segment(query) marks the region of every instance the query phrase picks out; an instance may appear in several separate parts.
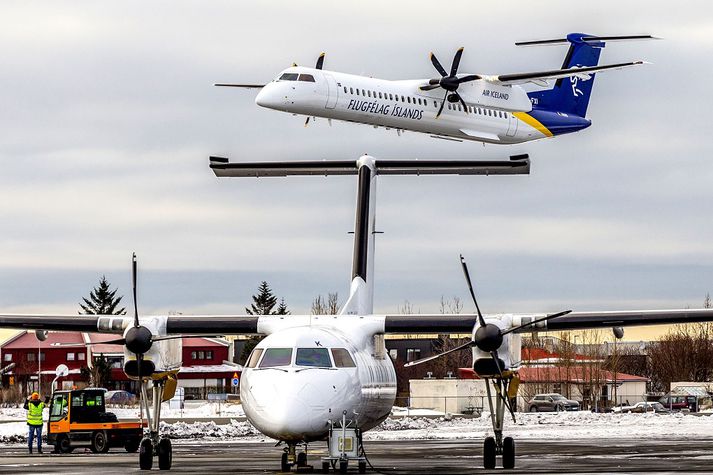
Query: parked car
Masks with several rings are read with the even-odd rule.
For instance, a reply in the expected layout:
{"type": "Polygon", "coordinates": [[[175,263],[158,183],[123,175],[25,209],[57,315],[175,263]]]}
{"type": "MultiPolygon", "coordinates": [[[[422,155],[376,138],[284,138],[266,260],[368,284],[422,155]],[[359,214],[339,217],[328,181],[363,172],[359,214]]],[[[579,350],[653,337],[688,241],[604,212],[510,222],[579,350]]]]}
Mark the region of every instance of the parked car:
{"type": "Polygon", "coordinates": [[[673,411],[678,411],[686,409],[696,413],[697,409],[697,402],[695,396],[676,395],[672,395],[668,394],[670,395],[663,396],[659,401],[664,407],[673,411]]]}
{"type": "Polygon", "coordinates": [[[114,390],[112,391],[107,391],[104,396],[105,402],[107,404],[130,405],[134,404],[137,400],[136,396],[128,391],[120,390],[114,390]]]}
{"type": "Polygon", "coordinates": [[[657,402],[640,402],[629,407],[622,412],[635,413],[655,412],[658,413],[666,413],[670,412],[669,409],[665,408],[661,403],[657,402]]]}
{"type": "Polygon", "coordinates": [[[565,411],[577,411],[581,408],[579,402],[572,400],[566,398],[560,394],[556,393],[550,393],[548,394],[539,394],[534,396],[527,404],[529,412],[556,411],[554,412],[565,411]]]}

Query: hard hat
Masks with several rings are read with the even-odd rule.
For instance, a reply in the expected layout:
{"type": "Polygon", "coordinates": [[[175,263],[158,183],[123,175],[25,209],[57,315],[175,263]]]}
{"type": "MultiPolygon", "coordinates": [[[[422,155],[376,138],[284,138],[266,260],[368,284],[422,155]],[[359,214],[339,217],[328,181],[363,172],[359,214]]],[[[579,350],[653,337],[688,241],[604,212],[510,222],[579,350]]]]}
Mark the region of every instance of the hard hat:
{"type": "Polygon", "coordinates": [[[33,392],[31,396],[32,399],[39,399],[39,393],[35,392],[33,392]]]}

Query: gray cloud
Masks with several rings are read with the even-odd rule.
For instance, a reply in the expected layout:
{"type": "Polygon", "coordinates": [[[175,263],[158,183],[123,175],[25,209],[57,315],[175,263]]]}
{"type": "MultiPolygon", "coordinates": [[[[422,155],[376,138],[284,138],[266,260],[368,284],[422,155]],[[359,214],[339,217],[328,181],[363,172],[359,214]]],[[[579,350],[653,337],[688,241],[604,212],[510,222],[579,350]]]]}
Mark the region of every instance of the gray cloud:
{"type": "Polygon", "coordinates": [[[685,9],[647,2],[582,4],[560,1],[534,8],[526,2],[491,4],[486,10],[470,2],[455,2],[455,16],[440,20],[427,2],[259,2],[134,2],[17,2],[2,5],[0,44],[5,44],[0,82],[0,163],[4,164],[0,177],[0,307],[51,311],[76,308],[76,302],[104,272],[126,292],[130,252],[138,251],[142,267],[142,302],[146,311],[242,311],[259,280],[266,279],[298,311],[306,311],[315,294],[348,289],[355,184],[351,178],[216,180],[206,165],[208,154],[222,154],[236,160],[328,158],[354,158],[365,152],[381,157],[494,158],[527,151],[534,160],[531,177],[384,178],[379,182],[378,223],[385,232],[377,245],[376,308],[393,311],[404,298],[417,303],[423,311],[435,311],[440,295],[465,294],[456,256],[462,251],[468,257],[488,308],[500,310],[552,310],[565,304],[578,308],[626,308],[697,305],[713,284],[712,225],[710,218],[713,141],[703,132],[712,91],[703,82],[713,48],[708,2],[690,2],[685,9]],[[291,63],[310,64],[326,49],[328,68],[389,78],[428,77],[434,73],[426,55],[432,50],[446,62],[458,46],[466,46],[461,70],[488,73],[515,72],[560,66],[563,48],[514,48],[515,40],[553,37],[577,30],[598,34],[655,33],[665,41],[608,44],[602,62],[645,58],[654,64],[598,76],[589,113],[595,125],[582,133],[514,147],[450,143],[411,133],[403,136],[369,127],[318,121],[304,129],[302,119],[256,107],[253,92],[213,88],[213,81],[267,81],[291,63]],[[33,284],[45,290],[45,296],[30,290],[33,284]]]}

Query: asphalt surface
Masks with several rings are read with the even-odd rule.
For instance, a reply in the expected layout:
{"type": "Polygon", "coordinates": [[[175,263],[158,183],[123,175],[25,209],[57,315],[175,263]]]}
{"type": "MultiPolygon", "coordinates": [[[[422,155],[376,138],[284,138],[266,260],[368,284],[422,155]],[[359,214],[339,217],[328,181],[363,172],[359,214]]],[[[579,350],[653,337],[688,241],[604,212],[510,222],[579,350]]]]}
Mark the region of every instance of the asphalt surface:
{"type": "MultiPolygon", "coordinates": [[[[517,441],[517,458],[515,470],[496,469],[500,473],[597,473],[713,473],[713,439],[691,440],[609,440],[595,439],[571,441],[517,441]]],[[[472,440],[447,441],[420,440],[414,441],[367,442],[366,449],[370,461],[379,472],[367,469],[367,473],[402,474],[455,474],[494,473],[482,469],[482,442],[472,440]]],[[[279,461],[282,450],[271,443],[253,443],[202,441],[178,441],[174,446],[173,473],[240,473],[244,474],[278,473],[279,461]]],[[[114,448],[109,454],[93,454],[89,451],[63,455],[50,454],[28,455],[26,445],[0,446],[0,473],[64,474],[69,473],[121,474],[142,473],[138,468],[138,456],[114,448]]],[[[326,451],[326,445],[318,444],[311,448],[309,463],[321,468],[319,457],[326,451]]],[[[357,473],[357,465],[350,465],[349,473],[357,473]]],[[[156,460],[153,469],[158,469],[156,460]]]]}

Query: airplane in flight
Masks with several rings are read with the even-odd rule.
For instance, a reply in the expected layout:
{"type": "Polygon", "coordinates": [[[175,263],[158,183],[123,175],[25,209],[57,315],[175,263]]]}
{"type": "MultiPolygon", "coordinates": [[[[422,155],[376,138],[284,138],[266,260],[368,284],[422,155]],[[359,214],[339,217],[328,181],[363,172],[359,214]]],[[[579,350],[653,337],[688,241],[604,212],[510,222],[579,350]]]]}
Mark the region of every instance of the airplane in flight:
{"type": "Polygon", "coordinates": [[[461,263],[477,312],[472,314],[375,314],[373,310],[376,197],[377,178],[381,175],[528,175],[531,165],[528,156],[514,156],[507,160],[384,160],[365,155],[355,160],[322,160],[231,163],[227,158],[211,157],[210,166],[217,177],[281,177],[301,175],[357,175],[357,189],[350,294],[338,315],[298,315],[276,316],[233,315],[139,315],[136,297],[136,260],[133,264],[134,315],[32,315],[0,314],[0,327],[43,331],[80,331],[118,334],[113,343],[125,345],[125,373],[141,383],[141,406],[149,418],[148,431],[140,446],[139,467],[150,470],[156,455],[161,469],[172,468],[171,442],[159,433],[161,403],[172,396],[181,362],[181,338],[198,335],[262,334],[266,336],[251,352],[241,377],[240,394],[246,417],[260,432],[284,444],[280,468],[284,471],[307,468],[307,443],[328,439],[329,456],[321,459],[324,472],[334,468],[345,474],[350,462],[358,464],[359,473],[367,469],[361,434],[388,418],[396,397],[396,374],[393,362],[385,349],[385,334],[472,334],[472,340],[458,349],[472,349],[475,373],[488,381],[493,433],[483,441],[483,466],[493,470],[499,455],[505,468],[515,467],[515,440],[503,436],[506,410],[515,418],[508,398],[516,392],[521,361],[521,333],[646,325],[713,321],[713,309],[572,312],[513,314],[483,314],[479,309],[465,262],[461,263]]]}
{"type": "Polygon", "coordinates": [[[266,84],[237,84],[219,83],[214,86],[260,89],[255,101],[260,106],[297,115],[307,115],[305,126],[314,117],[358,123],[402,131],[413,131],[448,140],[462,141],[466,140],[494,144],[516,144],[580,131],[592,125],[586,114],[596,73],[644,64],[642,60],[598,66],[601,51],[609,41],[652,39],[651,35],[597,36],[572,32],[567,38],[521,42],[515,44],[525,46],[569,44],[569,48],[561,69],[498,75],[458,73],[463,47],[457,50],[448,71],[432,52],[429,58],[439,76],[431,78],[394,81],[330,71],[323,69],[325,54],[321,54],[314,68],[294,65],[280,72],[276,79],[266,84]],[[528,83],[545,88],[549,87],[549,81],[555,81],[552,88],[528,92],[521,86],[528,83]]]}

